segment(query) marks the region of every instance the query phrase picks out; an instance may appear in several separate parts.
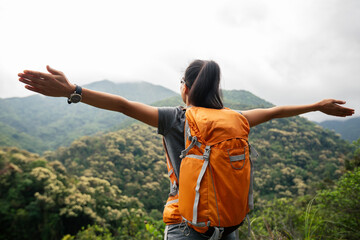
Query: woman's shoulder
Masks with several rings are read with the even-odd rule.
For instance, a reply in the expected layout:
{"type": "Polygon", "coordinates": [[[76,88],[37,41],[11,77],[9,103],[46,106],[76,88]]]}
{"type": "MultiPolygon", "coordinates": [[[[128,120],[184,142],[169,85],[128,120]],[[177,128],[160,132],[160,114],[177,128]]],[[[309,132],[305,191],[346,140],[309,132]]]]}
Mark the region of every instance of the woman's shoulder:
{"type": "Polygon", "coordinates": [[[179,107],[162,107],[158,108],[159,113],[158,132],[161,134],[165,135],[168,131],[176,126],[183,124],[185,120],[185,113],[186,109],[181,106],[177,106],[179,107]]]}
{"type": "Polygon", "coordinates": [[[182,115],[185,114],[186,108],[185,108],[182,106],[178,106],[176,107],[161,107],[157,108],[159,109],[159,115],[172,116],[182,115]]]}

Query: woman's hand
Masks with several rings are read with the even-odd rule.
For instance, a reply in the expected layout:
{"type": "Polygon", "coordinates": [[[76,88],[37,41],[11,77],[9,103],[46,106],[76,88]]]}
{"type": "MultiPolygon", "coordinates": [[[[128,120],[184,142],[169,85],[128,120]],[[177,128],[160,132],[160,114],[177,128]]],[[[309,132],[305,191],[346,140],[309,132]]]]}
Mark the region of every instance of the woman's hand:
{"type": "Polygon", "coordinates": [[[344,104],[347,102],[340,100],[330,99],[326,99],[317,103],[317,110],[318,110],[326,114],[336,116],[343,117],[350,116],[354,114],[354,109],[347,108],[339,105],[340,104],[344,104]]]}
{"type": "Polygon", "coordinates": [[[25,88],[31,91],[36,92],[42,94],[46,96],[59,97],[69,97],[71,93],[75,91],[75,85],[71,84],[66,77],[62,72],[54,69],[49,66],[47,66],[48,73],[44,73],[36,71],[28,70],[24,70],[24,72],[18,74],[19,78],[19,81],[25,84],[25,88]]]}

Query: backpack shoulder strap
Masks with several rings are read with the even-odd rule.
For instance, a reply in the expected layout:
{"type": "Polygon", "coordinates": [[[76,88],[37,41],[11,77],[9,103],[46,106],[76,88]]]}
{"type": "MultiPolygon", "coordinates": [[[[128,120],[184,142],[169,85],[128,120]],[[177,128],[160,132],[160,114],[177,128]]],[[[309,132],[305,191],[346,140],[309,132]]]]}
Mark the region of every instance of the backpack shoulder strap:
{"type": "Polygon", "coordinates": [[[192,148],[196,145],[197,147],[201,148],[202,145],[198,140],[196,136],[192,136],[191,133],[189,125],[187,118],[185,121],[184,134],[184,139],[185,143],[184,144],[185,148],[182,152],[181,150],[181,154],[179,157],[182,159],[187,155],[191,148],[192,148]],[[186,148],[187,143],[187,140],[191,141],[190,142],[190,143],[186,148]]]}
{"type": "Polygon", "coordinates": [[[178,179],[176,175],[169,156],[165,141],[164,137],[163,140],[163,144],[165,152],[167,165],[168,173],[168,175],[170,179],[170,191],[169,196],[173,196],[177,195],[178,191],[178,186],[179,184],[178,179]]]}

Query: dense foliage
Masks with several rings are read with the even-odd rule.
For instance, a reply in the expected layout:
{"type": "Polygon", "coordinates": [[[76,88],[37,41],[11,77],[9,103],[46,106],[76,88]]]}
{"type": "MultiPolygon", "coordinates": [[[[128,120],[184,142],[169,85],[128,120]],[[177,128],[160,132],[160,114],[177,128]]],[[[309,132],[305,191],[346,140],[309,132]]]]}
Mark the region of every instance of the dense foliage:
{"type": "Polygon", "coordinates": [[[13,148],[1,148],[0,153],[0,239],[60,239],[67,234],[69,239],[71,234],[84,236],[90,231],[98,231],[102,228],[104,232],[115,236],[119,239],[148,239],[152,236],[158,236],[162,234],[161,229],[163,225],[160,221],[155,221],[151,216],[158,218],[157,214],[147,214],[143,208],[143,204],[135,197],[128,197],[115,185],[106,180],[94,177],[83,176],[79,177],[70,174],[60,161],[49,162],[35,154],[13,148]],[[159,231],[150,232],[149,229],[155,226],[159,227],[159,231]],[[92,227],[84,229],[88,225],[92,227]]]}
{"type": "MultiPolygon", "coordinates": [[[[256,209],[251,213],[252,226],[251,239],[304,239],[308,240],[313,239],[360,239],[360,233],[360,169],[356,168],[353,172],[351,171],[344,174],[341,178],[334,186],[324,190],[317,191],[316,194],[295,198],[276,198],[271,201],[261,201],[256,204],[256,209]]],[[[247,234],[247,228],[241,227],[241,235],[244,240],[247,234]]]]}
{"type": "Polygon", "coordinates": [[[287,197],[302,196],[308,193],[312,193],[326,183],[330,183],[341,176],[348,153],[352,151],[350,145],[332,132],[324,129],[300,117],[295,117],[284,119],[276,119],[264,124],[252,128],[250,135],[250,142],[259,152],[260,156],[255,163],[255,179],[256,189],[260,192],[261,196],[270,199],[274,197],[287,197]]]}
{"type": "Polygon", "coordinates": [[[148,211],[155,210],[162,211],[168,192],[168,188],[169,184],[166,172],[166,165],[161,138],[156,134],[156,130],[143,124],[139,125],[133,125],[126,129],[108,133],[103,135],[90,137],[84,137],[73,142],[69,148],[61,148],[56,151],[46,153],[45,156],[49,161],[59,161],[63,163],[69,174],[79,176],[94,177],[103,179],[116,186],[123,191],[125,195],[136,197],[142,202],[148,211]]]}
{"type": "MultiPolygon", "coordinates": [[[[122,183],[111,173],[119,170],[102,169],[104,177],[109,174],[114,177],[105,179],[96,177],[101,165],[107,165],[114,153],[107,155],[104,151],[102,158],[100,152],[105,149],[110,152],[121,148],[120,142],[135,153],[139,151],[136,146],[130,146],[141,137],[154,135],[154,131],[148,127],[135,125],[129,129],[90,138],[85,137],[76,142],[69,148],[64,148],[52,153],[48,152],[46,156],[50,161],[35,154],[13,148],[1,148],[0,153],[0,220],[1,228],[0,239],[161,239],[164,227],[161,221],[161,215],[157,209],[150,210],[151,204],[144,208],[147,202],[142,203],[137,197],[130,195],[137,192],[128,191],[126,183],[122,191],[113,182],[122,183]],[[97,146],[98,153],[93,152],[99,160],[98,164],[91,163],[86,170],[82,168],[82,162],[76,157],[97,162],[84,156],[91,156],[91,146],[97,146]],[[74,147],[87,142],[89,153],[83,147],[78,153],[74,147]],[[66,158],[71,151],[76,155],[72,162],[66,158]],[[55,157],[68,164],[68,168],[55,157]],[[118,136],[125,136],[122,142],[118,136]],[[109,145],[113,148],[103,148],[109,145]],[[80,151],[84,155],[77,155],[80,151]]],[[[276,193],[274,199],[263,198],[260,191],[256,200],[256,208],[251,214],[252,227],[251,235],[253,239],[358,239],[360,234],[360,194],[360,171],[359,167],[360,139],[354,145],[354,149],[347,160],[350,171],[344,174],[335,184],[302,196],[281,197],[281,192],[276,193]]],[[[133,156],[134,163],[124,162],[128,169],[138,168],[146,173],[146,178],[156,182],[156,176],[165,170],[162,163],[152,163],[157,166],[148,171],[135,163],[144,159],[133,156]]],[[[166,198],[155,193],[151,201],[162,202],[166,198]]],[[[247,228],[245,224],[240,228],[242,239],[246,238],[247,228]]],[[[126,179],[127,183],[134,182],[135,178],[126,179]]],[[[145,150],[146,155],[152,151],[145,150]]],[[[155,143],[160,139],[152,139],[155,143]]],[[[148,192],[151,196],[152,187],[148,192]]],[[[118,156],[113,159],[122,159],[118,156]]]]}

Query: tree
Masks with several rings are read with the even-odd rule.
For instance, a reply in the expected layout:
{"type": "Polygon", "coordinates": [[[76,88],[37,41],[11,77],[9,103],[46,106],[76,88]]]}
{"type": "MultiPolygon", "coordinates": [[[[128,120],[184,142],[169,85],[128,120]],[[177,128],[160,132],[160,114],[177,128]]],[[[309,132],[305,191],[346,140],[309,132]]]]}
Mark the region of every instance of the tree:
{"type": "Polygon", "coordinates": [[[356,168],[353,172],[346,172],[336,184],[334,189],[321,191],[318,195],[317,199],[319,212],[323,217],[324,227],[318,230],[326,237],[330,237],[334,239],[360,239],[360,168],[356,168]]]}

